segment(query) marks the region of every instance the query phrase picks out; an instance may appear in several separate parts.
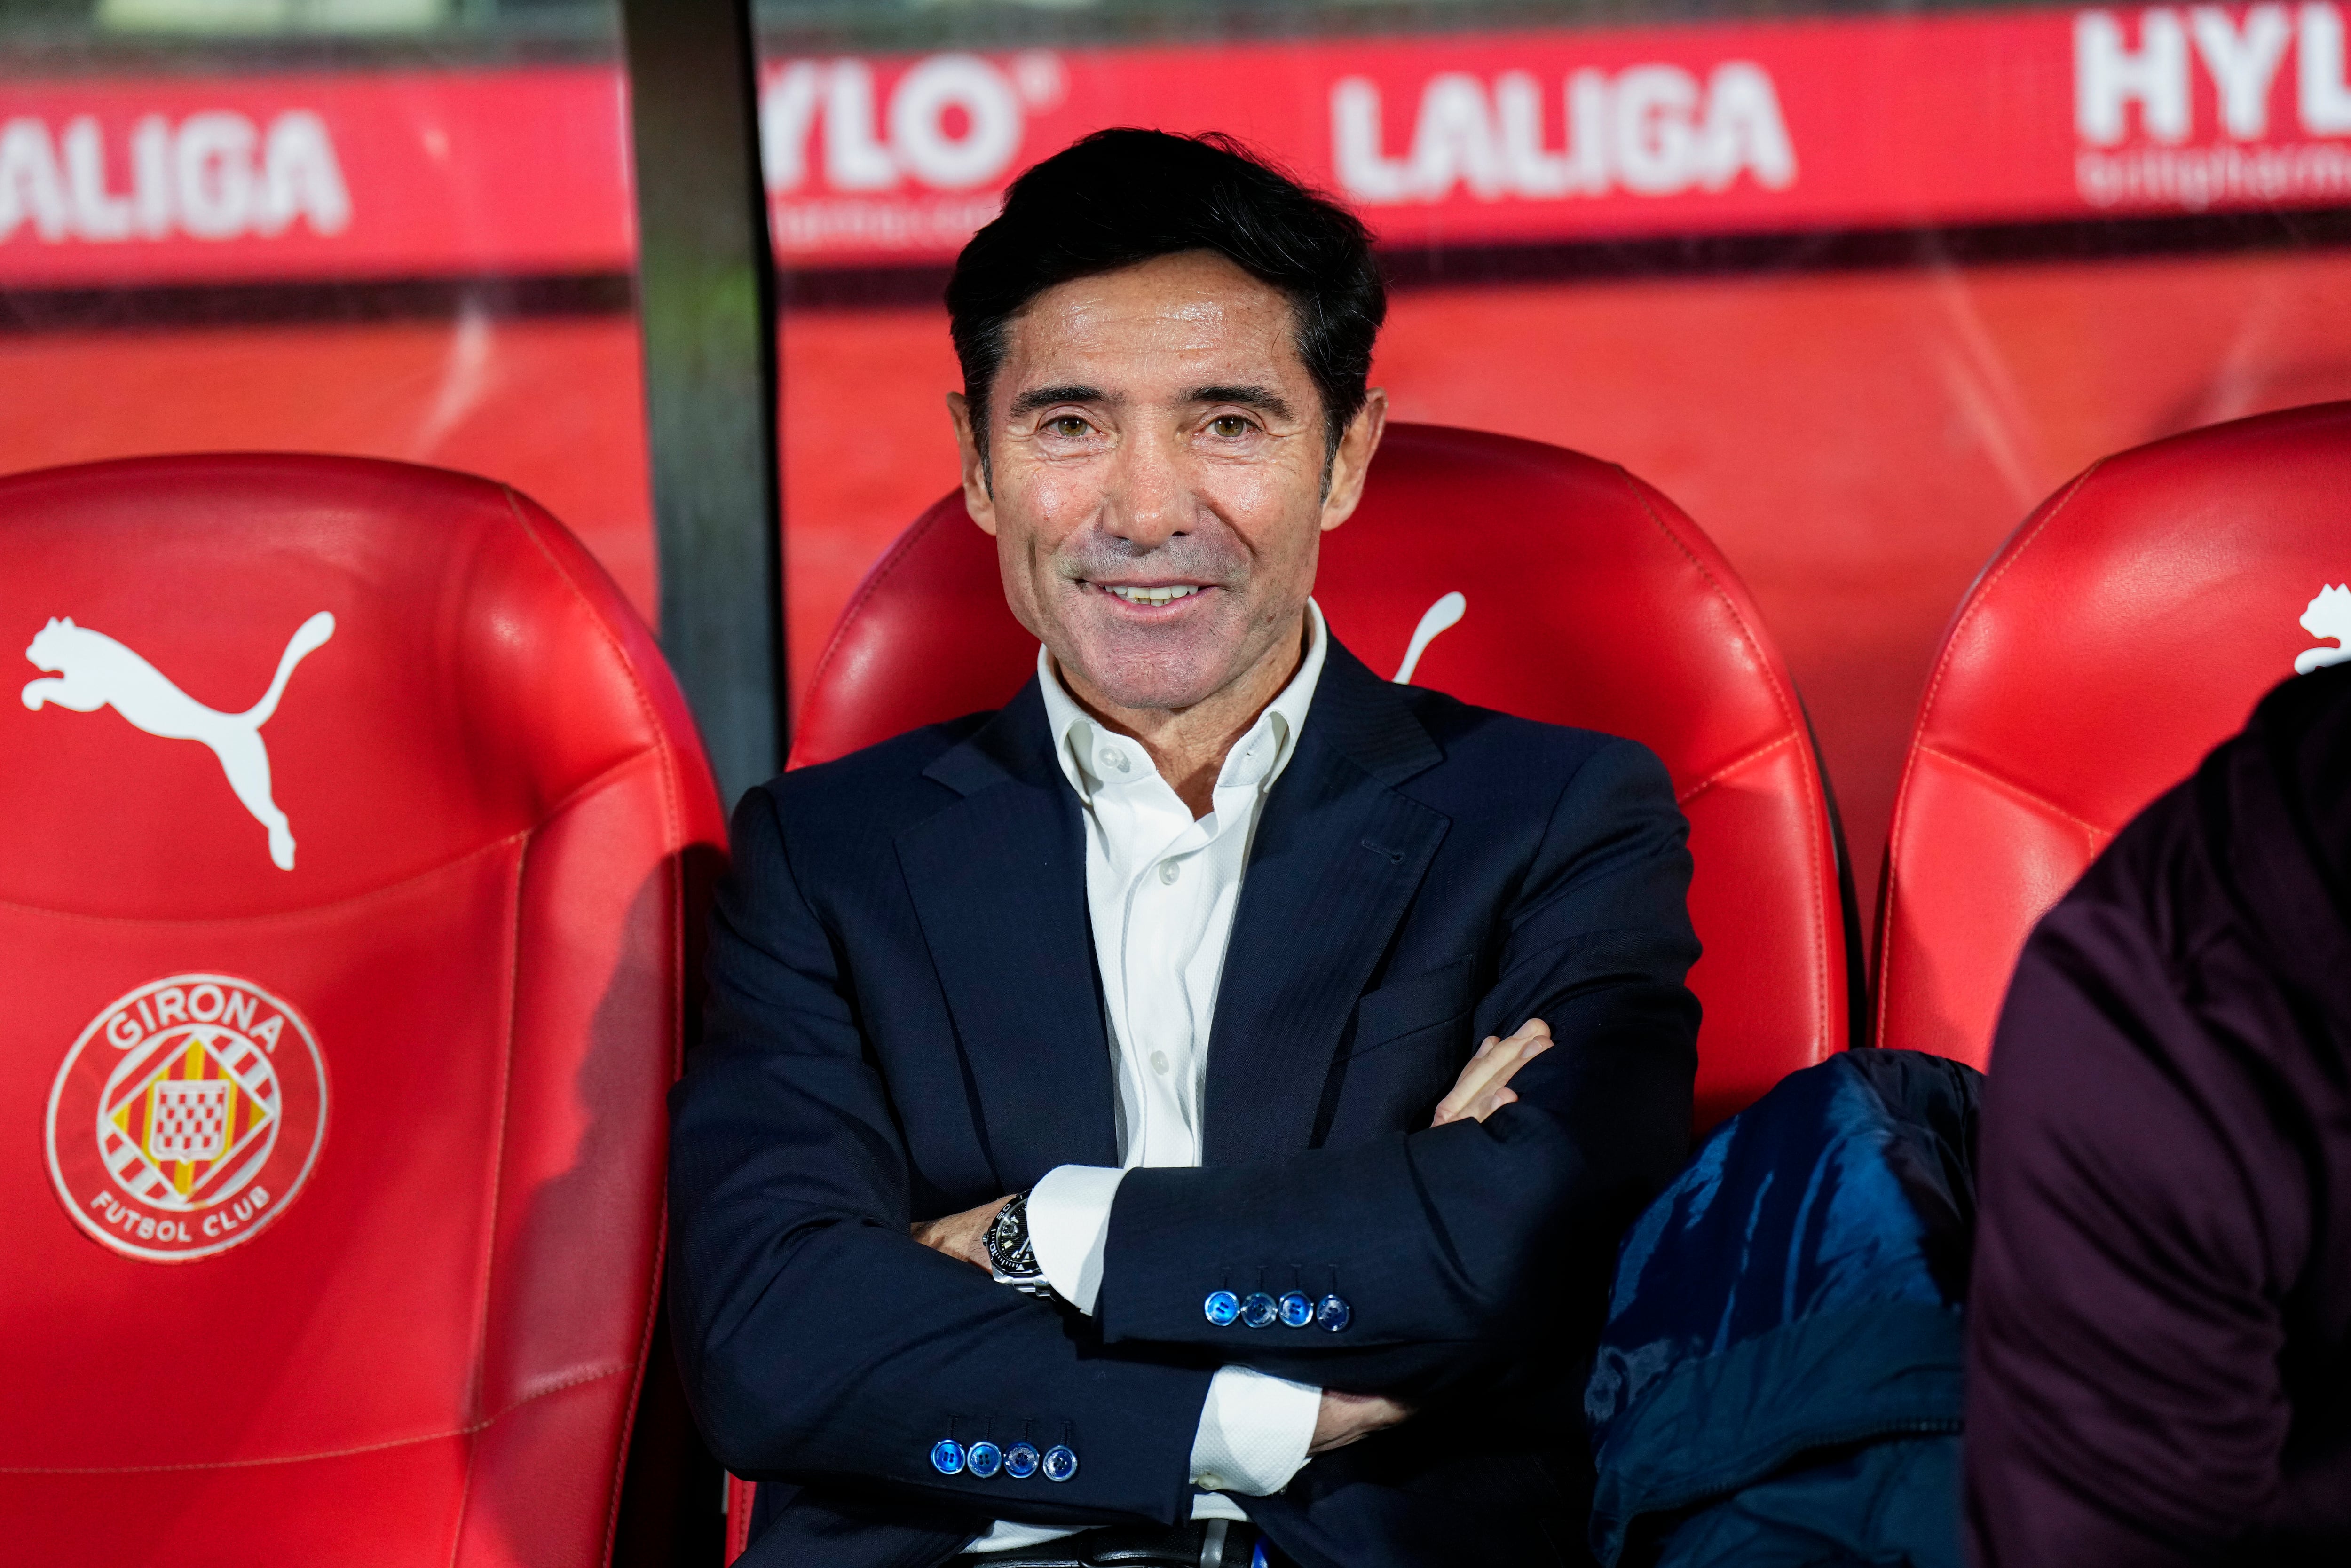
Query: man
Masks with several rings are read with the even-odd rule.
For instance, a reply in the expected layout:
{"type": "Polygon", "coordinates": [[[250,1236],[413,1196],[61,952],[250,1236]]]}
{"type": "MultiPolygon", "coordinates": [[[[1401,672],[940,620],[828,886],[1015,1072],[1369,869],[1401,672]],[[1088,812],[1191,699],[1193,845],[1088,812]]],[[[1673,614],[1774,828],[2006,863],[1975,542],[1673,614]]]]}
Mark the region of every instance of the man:
{"type": "Polygon", "coordinates": [[[1635,743],[1516,720],[1376,679],[1335,641],[1310,598],[1320,540],[1356,507],[1386,408],[1365,377],[1385,300],[1361,224],[1221,141],[1128,131],[1095,135],[1028,172],[961,257],[947,295],[966,390],[950,399],[970,515],[994,537],[1010,609],[1042,643],[1037,677],[1005,706],[776,779],[745,798],[714,923],[706,1035],[674,1097],[673,1313],[695,1410],[723,1462],[762,1484],[752,1563],[1300,1563],[1322,1568],[1580,1561],[1589,1476],[1579,1401],[1617,1234],[1686,1153],[1696,1024],[1684,824],[1656,759],[1635,743]]]}
{"type": "Polygon", "coordinates": [[[1965,1460],[1970,1547],[1984,1568],[2182,1568],[2193,1564],[2340,1563],[2351,1559],[2351,666],[2294,677],[2262,701],[2248,727],[2125,830],[2027,943],[1999,1029],[1983,1119],[1980,1223],[1973,1274],[1965,1460]]]}

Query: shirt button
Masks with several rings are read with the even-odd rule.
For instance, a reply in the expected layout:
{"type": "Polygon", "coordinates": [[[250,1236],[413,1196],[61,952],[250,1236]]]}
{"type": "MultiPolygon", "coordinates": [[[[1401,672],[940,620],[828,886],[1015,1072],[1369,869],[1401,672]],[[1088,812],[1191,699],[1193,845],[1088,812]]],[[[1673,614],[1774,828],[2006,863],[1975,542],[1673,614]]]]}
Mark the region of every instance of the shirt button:
{"type": "Polygon", "coordinates": [[[1129,758],[1123,749],[1113,747],[1104,748],[1100,754],[1100,762],[1109,770],[1123,773],[1128,771],[1131,766],[1129,758]]]}
{"type": "Polygon", "coordinates": [[[1164,1075],[1170,1071],[1170,1061],[1163,1051],[1154,1051],[1149,1059],[1150,1062],[1155,1071],[1164,1075]]]}
{"type": "Polygon", "coordinates": [[[1178,862],[1171,858],[1161,862],[1158,871],[1159,881],[1164,884],[1174,884],[1180,876],[1181,868],[1178,862]]]}
{"type": "Polygon", "coordinates": [[[1222,1477],[1213,1472],[1206,1472],[1196,1478],[1195,1484],[1202,1490],[1214,1491],[1225,1490],[1226,1482],[1222,1477]]]}

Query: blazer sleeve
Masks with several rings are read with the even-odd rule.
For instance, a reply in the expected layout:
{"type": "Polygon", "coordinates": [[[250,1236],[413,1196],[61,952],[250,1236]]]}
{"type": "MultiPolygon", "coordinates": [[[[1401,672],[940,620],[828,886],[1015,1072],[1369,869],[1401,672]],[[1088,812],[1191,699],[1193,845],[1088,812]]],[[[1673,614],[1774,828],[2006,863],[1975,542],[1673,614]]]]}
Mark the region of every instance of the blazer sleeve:
{"type": "Polygon", "coordinates": [[[1530,869],[1504,910],[1498,976],[1476,1009],[1477,1034],[1507,1033],[1529,1017],[1543,1017],[1558,1042],[1516,1074],[1519,1101],[1489,1117],[1257,1165],[1130,1172],[1114,1201],[1097,1312],[1106,1341],[1198,1344],[1228,1360],[1330,1386],[1395,1389],[1492,1360],[1560,1329],[1562,1301],[1594,1331],[1618,1235],[1687,1157],[1699,1006],[1682,982],[1698,950],[1687,914],[1687,829],[1662,764],[1638,744],[1617,741],[1593,753],[1561,791],[1530,869]],[[1255,1333],[1210,1322],[1202,1307],[1208,1293],[1253,1277],[1341,1294],[1353,1316],[1343,1332],[1255,1333]]]}
{"type": "Polygon", "coordinates": [[[862,1037],[842,954],[796,880],[773,795],[765,788],[747,794],[733,822],[733,868],[717,891],[712,922],[705,1033],[672,1097],[670,1310],[690,1401],[716,1457],[746,1479],[833,1482],[913,1506],[964,1507],[976,1523],[996,1516],[1071,1525],[1181,1518],[1189,1508],[1189,1451],[1213,1368],[1105,1353],[1086,1322],[910,1239],[910,1165],[885,1085],[862,1037]],[[1071,1448],[1078,1470],[1063,1482],[942,1474],[931,1459],[935,1444],[947,1439],[1071,1448]]]}

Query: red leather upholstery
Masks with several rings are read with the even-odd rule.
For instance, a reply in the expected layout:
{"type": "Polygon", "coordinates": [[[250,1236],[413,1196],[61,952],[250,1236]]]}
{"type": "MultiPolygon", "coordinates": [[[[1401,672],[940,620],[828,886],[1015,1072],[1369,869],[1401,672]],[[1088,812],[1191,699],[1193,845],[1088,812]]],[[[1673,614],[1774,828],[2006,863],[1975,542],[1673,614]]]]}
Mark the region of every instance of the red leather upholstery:
{"type": "Polygon", "coordinates": [[[1953,622],[1929,682],[1896,800],[1882,917],[1876,1029],[1881,1045],[1928,1050],[1983,1066],[2013,963],[2030,929],[2133,814],[2187,774],[2317,642],[2299,622],[2322,588],[2351,580],[2351,402],[2241,420],[2147,445],[2096,464],[2036,510],[1988,565],[1953,622]]]}
{"type": "MultiPolygon", "coordinates": [[[[1656,749],[1673,776],[1693,828],[1692,915],[1706,950],[1691,981],[1705,1005],[1699,1088],[1702,1120],[1711,1122],[1748,1103],[1783,1074],[1844,1045],[1846,992],[1838,878],[1822,784],[1794,690],[1748,595],[1710,542],[1669,501],[1618,467],[1540,444],[1437,426],[1391,425],[1357,515],[1324,542],[1315,594],[1337,636],[1382,674],[1395,672],[1424,612],[1448,591],[1467,595],[1465,618],[1428,643],[1415,681],[1511,714],[1631,736],[1656,749]]],[[[998,589],[993,548],[952,496],[933,507],[894,544],[853,597],[815,673],[796,733],[793,765],[828,759],[918,725],[1001,705],[1033,671],[1037,644],[1009,615],[998,589]]]]}
{"type": "MultiPolygon", "coordinates": [[[[1839,870],[1823,784],[1795,691],[1747,592],[1711,543],[1670,501],[1619,467],[1556,447],[1482,433],[1398,423],[1389,426],[1356,516],[1324,541],[1315,593],[1335,634],[1377,672],[1395,673],[1426,611],[1448,591],[1466,595],[1466,614],[1426,645],[1414,681],[1499,710],[1637,737],[1664,758],[1690,823],[1696,868],[1689,907],[1706,951],[1689,982],[1703,1002],[1698,1118],[1708,1125],[1744,1106],[1785,1074],[1846,1045],[1849,987],[1839,870]]],[[[792,766],[826,760],[920,725],[1002,705],[1033,672],[1038,645],[1005,608],[992,541],[971,524],[958,493],[940,500],[897,539],[852,597],[813,675],[796,731],[792,766]]],[[[730,1493],[729,1560],[743,1549],[752,1488],[737,1480],[730,1493]]]]}
{"type": "Polygon", "coordinates": [[[0,1061],[1,1559],[51,1568],[147,1564],[592,1564],[604,1561],[659,1266],[665,1092],[680,1050],[683,876],[724,830],[690,718],[650,636],[605,575],[548,513],[496,484],[416,467],[344,459],[242,456],[120,462],[0,480],[0,635],[30,653],[0,713],[0,978],[9,1048],[0,1061]],[[230,788],[234,768],[250,789],[256,735],[292,852],[281,870],[262,820],[230,788]],[[305,624],[311,645],[257,728],[249,713],[305,624]]]}

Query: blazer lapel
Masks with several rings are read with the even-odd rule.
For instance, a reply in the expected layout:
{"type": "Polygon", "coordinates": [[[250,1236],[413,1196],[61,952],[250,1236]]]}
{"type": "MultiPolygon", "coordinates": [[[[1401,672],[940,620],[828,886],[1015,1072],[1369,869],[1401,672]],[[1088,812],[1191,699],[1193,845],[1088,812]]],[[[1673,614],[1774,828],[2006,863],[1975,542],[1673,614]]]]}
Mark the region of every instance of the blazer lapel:
{"type": "Polygon", "coordinates": [[[1308,1147],[1317,1107],[1348,1018],[1449,827],[1449,818],[1390,787],[1441,760],[1441,753],[1398,692],[1333,642],[1296,754],[1271,792],[1252,850],[1227,953],[1210,1040],[1204,1112],[1204,1163],[1223,1164],[1295,1153],[1308,1147]]]}
{"type": "Polygon", "coordinates": [[[934,762],[925,775],[957,792],[963,799],[897,835],[898,856],[954,1021],[964,1071],[979,1103],[979,1136],[1006,1190],[1024,1189],[1061,1163],[1116,1166],[1115,1090],[1094,963],[1079,807],[1055,761],[1040,695],[1034,680],[987,725],[934,762]]]}

